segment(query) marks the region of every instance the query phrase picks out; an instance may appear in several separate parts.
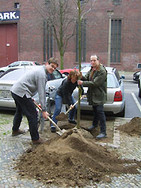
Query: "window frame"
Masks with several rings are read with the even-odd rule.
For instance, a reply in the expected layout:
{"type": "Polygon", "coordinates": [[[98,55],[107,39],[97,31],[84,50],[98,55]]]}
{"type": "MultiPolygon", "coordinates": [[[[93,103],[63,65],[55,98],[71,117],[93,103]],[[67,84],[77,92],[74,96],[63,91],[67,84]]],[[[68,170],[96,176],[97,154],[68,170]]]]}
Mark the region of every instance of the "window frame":
{"type": "Polygon", "coordinates": [[[120,19],[114,18],[116,19],[111,19],[111,47],[110,62],[113,63],[120,63],[121,61],[121,38],[122,34],[121,36],[122,26],[122,19],[118,18],[120,19]]]}

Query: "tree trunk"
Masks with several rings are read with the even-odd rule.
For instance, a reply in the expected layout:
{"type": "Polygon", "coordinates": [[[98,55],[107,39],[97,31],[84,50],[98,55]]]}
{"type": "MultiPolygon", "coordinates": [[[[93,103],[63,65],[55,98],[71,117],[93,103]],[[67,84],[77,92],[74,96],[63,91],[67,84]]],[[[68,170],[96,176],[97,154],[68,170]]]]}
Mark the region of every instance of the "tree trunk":
{"type": "Polygon", "coordinates": [[[60,50],[60,68],[61,70],[64,69],[64,55],[63,50],[60,50]]]}
{"type": "MultiPolygon", "coordinates": [[[[78,28],[79,26],[78,32],[79,42],[78,46],[79,52],[79,71],[81,71],[81,7],[80,0],[78,0],[77,5],[78,3],[78,28]]],[[[77,116],[77,128],[80,128],[80,102],[81,92],[81,88],[79,87],[78,97],[78,101],[77,116]]]]}

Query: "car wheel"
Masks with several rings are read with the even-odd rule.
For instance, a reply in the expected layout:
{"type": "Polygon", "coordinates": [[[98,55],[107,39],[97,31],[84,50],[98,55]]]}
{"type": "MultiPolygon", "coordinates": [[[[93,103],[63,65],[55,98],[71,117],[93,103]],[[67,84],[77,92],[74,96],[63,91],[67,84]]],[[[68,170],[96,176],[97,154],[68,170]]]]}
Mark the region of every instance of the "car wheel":
{"type": "Polygon", "coordinates": [[[116,116],[120,117],[124,117],[125,115],[125,105],[123,109],[121,112],[116,115],[116,116]]]}
{"type": "Polygon", "coordinates": [[[5,71],[0,71],[0,75],[2,75],[4,72],[5,71]]]}
{"type": "Polygon", "coordinates": [[[138,95],[141,99],[141,88],[139,88],[139,92],[138,95]]]}

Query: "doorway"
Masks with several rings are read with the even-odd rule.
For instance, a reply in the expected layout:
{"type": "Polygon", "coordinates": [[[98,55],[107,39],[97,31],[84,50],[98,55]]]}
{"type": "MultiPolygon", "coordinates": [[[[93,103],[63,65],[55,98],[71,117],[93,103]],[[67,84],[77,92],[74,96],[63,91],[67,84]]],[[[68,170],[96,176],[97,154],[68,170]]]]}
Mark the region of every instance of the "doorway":
{"type": "Polygon", "coordinates": [[[17,28],[17,24],[15,23],[11,24],[0,24],[0,67],[6,66],[12,62],[17,61],[18,59],[18,45],[17,28]]]}

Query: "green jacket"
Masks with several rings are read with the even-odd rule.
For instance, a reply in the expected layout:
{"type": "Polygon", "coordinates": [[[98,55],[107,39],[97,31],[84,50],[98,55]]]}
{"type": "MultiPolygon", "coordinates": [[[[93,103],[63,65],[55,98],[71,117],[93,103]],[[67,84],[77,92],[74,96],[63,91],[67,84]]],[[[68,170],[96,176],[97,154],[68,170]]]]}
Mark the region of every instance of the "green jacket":
{"type": "Polygon", "coordinates": [[[82,78],[83,82],[83,86],[86,87],[88,87],[87,96],[88,101],[90,105],[95,105],[104,104],[106,102],[107,98],[107,72],[105,68],[102,64],[100,64],[99,69],[95,71],[93,75],[91,80],[90,81],[90,77],[92,70],[92,69],[89,71],[88,72],[85,76],[85,77],[82,78]]]}

